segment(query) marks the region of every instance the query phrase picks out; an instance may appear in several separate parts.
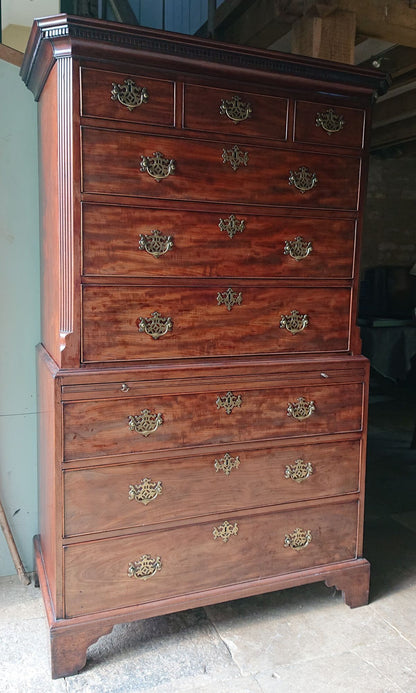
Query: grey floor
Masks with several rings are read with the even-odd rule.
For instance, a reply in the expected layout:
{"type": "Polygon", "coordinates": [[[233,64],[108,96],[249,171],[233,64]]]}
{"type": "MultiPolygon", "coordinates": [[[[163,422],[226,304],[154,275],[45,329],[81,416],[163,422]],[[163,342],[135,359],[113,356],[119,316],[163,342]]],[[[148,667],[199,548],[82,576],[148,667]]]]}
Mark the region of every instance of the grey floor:
{"type": "Polygon", "coordinates": [[[265,595],[118,626],[89,649],[87,666],[79,675],[55,681],[50,680],[47,630],[39,590],[21,586],[16,577],[0,578],[0,691],[27,692],[68,691],[99,692],[152,691],[156,693],[208,692],[223,693],[334,693],[343,691],[374,693],[416,693],[416,451],[409,448],[416,412],[415,387],[392,386],[375,377],[371,389],[365,554],[372,564],[370,605],[353,610],[345,606],[339,593],[319,583],[265,595]]]}

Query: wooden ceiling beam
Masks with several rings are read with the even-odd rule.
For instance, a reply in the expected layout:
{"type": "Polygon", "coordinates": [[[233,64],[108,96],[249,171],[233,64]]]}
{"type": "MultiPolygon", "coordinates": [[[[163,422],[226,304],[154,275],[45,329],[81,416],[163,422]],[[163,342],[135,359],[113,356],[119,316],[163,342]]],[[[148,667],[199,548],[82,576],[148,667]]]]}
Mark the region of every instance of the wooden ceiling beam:
{"type": "Polygon", "coordinates": [[[326,18],[336,11],[355,12],[357,33],[370,37],[378,38],[394,43],[416,48],[416,0],[253,0],[226,0],[218,9],[216,14],[217,36],[222,40],[260,47],[267,47],[290,31],[294,22],[304,16],[326,18]]]}

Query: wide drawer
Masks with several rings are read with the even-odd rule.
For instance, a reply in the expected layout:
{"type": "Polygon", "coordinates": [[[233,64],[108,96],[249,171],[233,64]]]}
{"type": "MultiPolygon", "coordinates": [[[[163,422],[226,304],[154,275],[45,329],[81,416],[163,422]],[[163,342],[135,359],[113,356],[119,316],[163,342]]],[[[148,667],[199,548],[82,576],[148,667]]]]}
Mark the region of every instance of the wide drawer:
{"type": "Polygon", "coordinates": [[[266,578],[356,557],[357,503],[353,502],[275,513],[271,512],[253,516],[236,513],[225,517],[220,516],[204,523],[182,526],[169,530],[145,532],[127,537],[87,542],[66,547],[64,552],[65,607],[66,616],[70,617],[144,603],[154,600],[266,578]],[[305,545],[299,550],[286,544],[305,545]],[[225,542],[220,536],[228,536],[225,542]]]}
{"type": "Polygon", "coordinates": [[[225,282],[221,285],[205,287],[113,286],[85,286],[83,292],[83,362],[102,362],[193,357],[211,357],[227,355],[244,355],[278,353],[347,352],[349,345],[350,288],[317,289],[281,288],[242,286],[225,282]]]}
{"type": "MultiPolygon", "coordinates": [[[[186,392],[187,381],[167,395],[153,395],[149,383],[149,393],[133,397],[94,400],[94,394],[90,391],[88,401],[65,402],[63,406],[64,438],[64,457],[66,461],[111,455],[118,455],[205,445],[219,445],[244,441],[359,431],[362,427],[363,384],[359,382],[317,385],[298,382],[292,386],[281,387],[256,383],[241,387],[235,386],[213,388],[195,391],[199,384],[193,384],[194,391],[186,392]]],[[[290,372],[286,378],[290,382],[290,372]]]]}
{"type": "Polygon", "coordinates": [[[154,79],[137,75],[85,68],[81,69],[81,115],[89,117],[94,117],[131,122],[174,127],[174,105],[175,85],[172,81],[154,79]]]}
{"type": "Polygon", "coordinates": [[[235,139],[224,142],[201,141],[175,137],[164,137],[84,127],[82,131],[83,152],[82,159],[82,190],[86,193],[98,193],[166,199],[197,200],[319,208],[335,208],[343,210],[357,209],[360,168],[360,159],[356,157],[344,157],[255,146],[236,135],[235,139]],[[294,185],[288,182],[292,172],[299,183],[299,175],[303,180],[300,185],[313,184],[312,176],[316,176],[317,182],[312,189],[302,192],[294,185]],[[246,157],[245,162],[233,170],[232,163],[239,156],[246,157]],[[151,176],[168,175],[159,181],[151,176]],[[223,156],[232,160],[224,163],[223,156]],[[147,172],[146,166],[152,171],[152,175],[147,172]],[[302,167],[307,169],[302,175],[302,167]]]}
{"type": "Polygon", "coordinates": [[[226,447],[222,452],[172,459],[157,458],[154,462],[99,466],[86,469],[64,471],[64,535],[68,536],[150,525],[216,513],[338,495],[355,492],[359,490],[360,440],[310,445],[297,442],[295,446],[254,449],[239,449],[229,452],[226,447]]]}
{"type": "Polygon", "coordinates": [[[184,89],[184,110],[183,123],[185,128],[209,132],[226,133],[241,137],[251,136],[281,140],[285,140],[287,136],[287,122],[288,100],[284,98],[253,93],[242,92],[231,89],[220,89],[197,85],[185,84],[184,89]]]}
{"type": "Polygon", "coordinates": [[[295,105],[295,121],[294,140],[300,142],[322,144],[328,146],[340,146],[361,148],[363,144],[365,110],[348,108],[341,105],[333,106],[326,104],[320,104],[315,102],[297,101],[295,105]]]}
{"type": "Polygon", "coordinates": [[[153,209],[145,207],[84,203],[82,207],[83,249],[83,273],[90,276],[169,277],[256,277],[351,278],[352,273],[355,231],[355,223],[350,220],[289,218],[239,213],[227,206],[222,212],[210,213],[204,210],[196,212],[174,209],[153,209]]]}

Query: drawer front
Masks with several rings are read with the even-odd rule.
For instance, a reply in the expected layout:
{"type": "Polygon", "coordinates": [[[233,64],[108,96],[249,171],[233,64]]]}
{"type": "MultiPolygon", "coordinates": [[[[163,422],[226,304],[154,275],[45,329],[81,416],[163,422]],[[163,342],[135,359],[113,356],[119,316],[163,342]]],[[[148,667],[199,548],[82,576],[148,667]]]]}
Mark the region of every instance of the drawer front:
{"type": "Polygon", "coordinates": [[[191,357],[210,357],[241,354],[296,353],[347,351],[349,346],[350,289],[278,289],[266,287],[243,286],[227,283],[213,287],[141,287],[85,286],[83,293],[83,362],[94,362],[191,357]]]}
{"type": "Polygon", "coordinates": [[[344,494],[359,490],[360,441],[345,441],[341,442],[310,445],[297,444],[289,447],[268,447],[264,449],[227,451],[175,459],[159,459],[148,463],[134,463],[114,466],[110,465],[64,472],[65,522],[65,536],[76,535],[150,525],[216,513],[344,494]]]}
{"type": "Polygon", "coordinates": [[[283,150],[255,146],[240,139],[215,142],[163,137],[83,127],[83,192],[168,199],[193,200],[211,200],[221,202],[279,205],[316,208],[332,208],[352,210],[357,209],[360,162],[359,157],[344,157],[283,150]],[[302,193],[296,186],[289,183],[291,170],[296,177],[300,176],[301,167],[308,168],[307,175],[315,174],[318,181],[311,190],[302,193]],[[239,148],[238,154],[247,155],[246,165],[242,164],[234,171],[230,162],[223,163],[223,152],[228,158],[235,145],[239,148]],[[158,181],[145,170],[140,169],[147,164],[154,175],[169,175],[158,181]],[[174,161],[175,171],[167,165],[174,161]]]}
{"type": "Polygon", "coordinates": [[[205,445],[220,445],[233,442],[358,431],[362,429],[362,404],[363,388],[361,383],[315,385],[299,384],[287,387],[255,386],[239,388],[227,387],[201,392],[187,392],[184,382],[184,392],[178,391],[168,395],[145,395],[123,399],[93,400],[93,393],[90,401],[64,403],[64,457],[65,461],[110,455],[118,455],[205,445]],[[303,413],[310,415],[303,419],[295,418],[303,413]],[[293,413],[288,415],[289,404],[293,413]],[[298,402],[301,397],[305,402],[298,402]]]}
{"type": "Polygon", "coordinates": [[[295,128],[294,137],[295,141],[307,143],[317,143],[329,146],[340,146],[361,148],[363,144],[365,111],[361,109],[346,108],[341,105],[333,106],[311,102],[297,101],[295,109],[295,128]]]}
{"type": "Polygon", "coordinates": [[[210,132],[225,133],[240,137],[252,136],[280,140],[285,140],[287,136],[287,122],[288,100],[283,98],[236,91],[232,89],[219,89],[203,86],[186,84],[184,88],[184,128],[210,132]]]}
{"type": "Polygon", "coordinates": [[[345,220],[287,218],[238,213],[231,207],[225,207],[222,212],[214,213],[185,211],[174,209],[153,209],[129,206],[119,206],[83,203],[83,273],[90,276],[171,277],[228,277],[351,278],[352,272],[355,231],[355,222],[345,220]]]}
{"type": "Polygon", "coordinates": [[[66,616],[70,617],[144,603],[154,600],[266,578],[316,566],[356,558],[357,506],[355,502],[252,516],[236,514],[225,518],[220,516],[207,523],[183,526],[170,530],[145,532],[128,537],[87,542],[66,547],[64,559],[66,616]],[[284,545],[294,540],[293,532],[299,529],[299,542],[307,545],[299,550],[284,545]],[[224,525],[226,520],[234,532],[226,542],[220,537],[229,533],[224,525]],[[145,581],[141,576],[151,574],[145,581]],[[214,538],[215,529],[219,538],[214,538]]]}
{"type": "Polygon", "coordinates": [[[137,75],[82,68],[81,73],[81,115],[89,117],[96,117],[121,121],[174,127],[174,103],[175,85],[172,81],[152,79],[137,75]]]}

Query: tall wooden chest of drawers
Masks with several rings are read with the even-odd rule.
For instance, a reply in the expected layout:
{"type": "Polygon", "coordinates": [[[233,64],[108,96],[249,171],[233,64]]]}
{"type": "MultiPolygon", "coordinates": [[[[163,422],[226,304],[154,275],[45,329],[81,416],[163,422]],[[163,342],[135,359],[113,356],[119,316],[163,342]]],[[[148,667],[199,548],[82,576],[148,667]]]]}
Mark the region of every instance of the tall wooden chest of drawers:
{"type": "Polygon", "coordinates": [[[363,505],[368,363],[362,356],[355,322],[361,214],[366,178],[369,113],[374,92],[386,89],[384,78],[373,71],[216,43],[178,35],[62,15],[35,22],[22,66],[22,77],[39,102],[43,283],[42,344],[39,348],[40,534],[36,539],[37,566],[50,624],[53,677],[75,673],[84,665],[87,646],[118,623],[321,580],[342,590],[350,607],[368,600],[369,565],[362,555],[363,505]]]}

